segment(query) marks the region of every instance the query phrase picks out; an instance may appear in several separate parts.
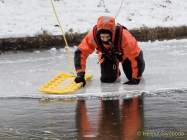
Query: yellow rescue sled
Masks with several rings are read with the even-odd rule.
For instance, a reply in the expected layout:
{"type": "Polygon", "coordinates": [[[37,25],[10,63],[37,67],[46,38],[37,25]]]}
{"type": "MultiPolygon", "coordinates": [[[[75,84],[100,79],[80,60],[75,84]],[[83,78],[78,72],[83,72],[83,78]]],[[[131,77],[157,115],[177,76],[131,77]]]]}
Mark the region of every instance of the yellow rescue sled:
{"type": "MultiPolygon", "coordinates": [[[[50,94],[66,94],[74,92],[78,89],[81,88],[82,84],[83,83],[78,83],[78,84],[74,82],[75,76],[72,74],[70,74],[62,72],[60,73],[52,79],[50,80],[45,84],[39,88],[39,91],[50,94]]],[[[70,71],[74,69],[69,66],[73,66],[71,58],[72,58],[69,49],[66,37],[65,38],[65,34],[63,30],[62,24],[61,24],[59,19],[58,16],[53,0],[51,0],[51,4],[53,9],[53,12],[56,18],[61,30],[63,38],[64,38],[65,44],[65,49],[67,52],[67,57],[70,71]]],[[[89,80],[93,77],[90,75],[85,75],[85,79],[88,80],[89,80]]]]}
{"type": "MultiPolygon", "coordinates": [[[[45,84],[39,88],[39,91],[49,94],[66,94],[74,92],[82,87],[82,83],[76,83],[74,82],[75,76],[72,74],[62,72],[60,73],[52,79],[50,80],[45,84]]],[[[92,75],[86,74],[85,77],[86,80],[90,80],[92,77],[92,75]]]]}

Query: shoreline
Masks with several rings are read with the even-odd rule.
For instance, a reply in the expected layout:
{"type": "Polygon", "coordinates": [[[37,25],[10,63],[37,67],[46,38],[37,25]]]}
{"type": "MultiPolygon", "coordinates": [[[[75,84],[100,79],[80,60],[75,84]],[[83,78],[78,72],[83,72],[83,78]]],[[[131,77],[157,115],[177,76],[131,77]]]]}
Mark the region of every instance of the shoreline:
{"type": "MultiPolygon", "coordinates": [[[[43,33],[35,36],[33,37],[22,37],[0,38],[0,52],[13,51],[21,50],[26,51],[38,49],[47,49],[51,48],[55,46],[57,48],[63,48],[65,45],[65,43],[62,36],[60,35],[53,35],[47,32],[48,31],[43,31],[43,33]]],[[[135,37],[137,40],[142,42],[160,40],[181,39],[187,38],[187,26],[180,26],[178,27],[156,27],[152,28],[146,27],[142,27],[129,30],[135,37]]],[[[83,33],[71,32],[66,32],[65,37],[66,35],[67,41],[69,46],[74,46],[79,44],[83,38],[87,33],[88,32],[83,33]]]]}

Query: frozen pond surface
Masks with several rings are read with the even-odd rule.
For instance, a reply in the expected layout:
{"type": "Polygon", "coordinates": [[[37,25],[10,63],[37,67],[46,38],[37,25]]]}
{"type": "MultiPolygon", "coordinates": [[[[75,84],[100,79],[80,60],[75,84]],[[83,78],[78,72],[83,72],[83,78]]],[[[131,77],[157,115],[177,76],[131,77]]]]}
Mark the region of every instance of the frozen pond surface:
{"type": "MultiPolygon", "coordinates": [[[[122,71],[121,80],[113,84],[103,84],[99,82],[100,75],[100,71],[99,66],[97,63],[97,58],[96,54],[91,55],[88,59],[87,72],[93,75],[93,80],[89,82],[86,87],[77,92],[78,96],[95,96],[116,95],[120,96],[124,94],[131,93],[139,93],[144,92],[150,94],[150,93],[165,92],[172,92],[176,90],[183,91],[187,90],[187,76],[185,76],[187,73],[187,40],[181,40],[179,41],[174,40],[170,41],[158,42],[150,43],[140,43],[140,45],[143,50],[146,63],[146,66],[142,81],[138,86],[129,86],[121,84],[127,80],[122,71]]],[[[51,50],[39,52],[40,51],[31,52],[27,52],[11,53],[0,55],[0,86],[0,97],[29,97],[38,98],[46,96],[51,98],[52,96],[41,94],[37,91],[40,85],[41,85],[62,71],[68,72],[67,56],[62,48],[62,50],[51,49],[51,50]]],[[[74,50],[72,48],[72,53],[74,50]]]]}
{"type": "Polygon", "coordinates": [[[144,53],[146,63],[146,67],[142,82],[137,86],[126,86],[121,84],[127,80],[122,73],[121,80],[113,84],[101,84],[99,80],[100,74],[99,66],[97,62],[95,53],[88,58],[87,72],[94,76],[92,81],[88,82],[87,87],[79,91],[74,95],[59,96],[42,94],[37,91],[38,87],[61,71],[68,71],[66,56],[63,49],[59,50],[52,49],[45,51],[24,52],[14,53],[8,53],[0,55],[0,108],[1,113],[0,118],[0,139],[65,139],[86,139],[102,140],[109,139],[113,140],[126,139],[187,139],[186,135],[187,125],[187,95],[186,97],[187,89],[187,40],[173,40],[171,41],[139,43],[144,53]],[[133,94],[138,94],[144,93],[143,97],[135,98],[131,100],[123,100],[122,97],[133,94]],[[107,96],[118,97],[120,100],[100,100],[94,98],[96,97],[101,98],[107,96]],[[80,98],[83,100],[75,100],[71,98],[80,98]],[[64,100],[61,98],[68,98],[72,100],[64,100]],[[54,98],[47,101],[46,98],[54,98]],[[94,99],[90,100],[93,96],[94,99]]]}

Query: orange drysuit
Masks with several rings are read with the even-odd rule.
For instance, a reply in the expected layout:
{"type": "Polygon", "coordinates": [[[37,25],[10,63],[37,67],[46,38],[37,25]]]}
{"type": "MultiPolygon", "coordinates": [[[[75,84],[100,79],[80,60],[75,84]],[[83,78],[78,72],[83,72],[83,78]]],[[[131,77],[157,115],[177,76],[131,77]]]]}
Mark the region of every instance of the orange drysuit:
{"type": "MultiPolygon", "coordinates": [[[[96,40],[95,39],[95,30],[98,31],[101,29],[110,30],[108,31],[112,32],[112,42],[116,41],[115,40],[115,34],[117,25],[115,24],[115,20],[113,17],[107,16],[102,16],[98,18],[97,24],[84,38],[80,44],[78,48],[75,53],[75,59],[74,57],[75,64],[75,68],[77,73],[81,72],[85,72],[86,66],[86,60],[89,55],[94,52],[95,49],[97,49],[97,53],[100,54],[102,54],[102,50],[101,49],[97,44],[96,40]]],[[[121,35],[119,50],[121,51],[122,57],[122,61],[128,58],[131,63],[132,77],[132,78],[136,79],[140,79],[140,75],[138,73],[138,67],[137,58],[141,50],[138,46],[136,40],[127,29],[123,28],[121,35]]],[[[107,49],[111,47],[108,45],[102,45],[107,49]]]]}

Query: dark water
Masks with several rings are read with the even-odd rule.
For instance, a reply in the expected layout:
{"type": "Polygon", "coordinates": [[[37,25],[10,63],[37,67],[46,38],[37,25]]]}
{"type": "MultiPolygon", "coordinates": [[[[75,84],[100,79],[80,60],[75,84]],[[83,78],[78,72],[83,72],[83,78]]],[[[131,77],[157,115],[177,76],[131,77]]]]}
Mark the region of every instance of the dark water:
{"type": "Polygon", "coordinates": [[[54,140],[126,140],[153,140],[162,139],[170,140],[179,139],[183,140],[187,139],[186,131],[187,129],[187,108],[186,99],[187,101],[186,93],[174,93],[170,94],[164,93],[166,94],[149,95],[145,95],[131,99],[125,100],[122,99],[118,100],[66,100],[68,101],[57,99],[50,100],[32,99],[0,99],[0,109],[1,113],[0,118],[0,140],[47,140],[45,139],[54,140]]]}

